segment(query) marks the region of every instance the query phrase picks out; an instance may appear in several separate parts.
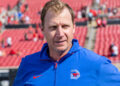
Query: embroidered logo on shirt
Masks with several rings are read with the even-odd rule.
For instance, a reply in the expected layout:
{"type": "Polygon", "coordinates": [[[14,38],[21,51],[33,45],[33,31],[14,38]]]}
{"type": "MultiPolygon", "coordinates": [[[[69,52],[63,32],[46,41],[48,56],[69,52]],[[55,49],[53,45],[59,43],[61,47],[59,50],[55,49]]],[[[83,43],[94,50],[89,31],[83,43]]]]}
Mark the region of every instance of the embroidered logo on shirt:
{"type": "Polygon", "coordinates": [[[80,76],[80,72],[76,69],[72,70],[71,71],[71,79],[78,79],[80,76]]]}
{"type": "Polygon", "coordinates": [[[39,75],[37,76],[33,76],[33,79],[35,79],[43,75],[39,75]]]}

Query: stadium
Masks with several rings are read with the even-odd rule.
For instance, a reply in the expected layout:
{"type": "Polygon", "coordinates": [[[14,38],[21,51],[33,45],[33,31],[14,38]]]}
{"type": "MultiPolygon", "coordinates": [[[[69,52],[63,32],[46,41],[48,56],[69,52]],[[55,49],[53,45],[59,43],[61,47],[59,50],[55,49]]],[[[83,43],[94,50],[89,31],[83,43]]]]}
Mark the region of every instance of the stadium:
{"type": "MultiPolygon", "coordinates": [[[[41,21],[40,19],[41,15],[41,11],[43,7],[48,0],[0,0],[0,86],[12,86],[16,73],[21,61],[21,59],[27,55],[37,52],[41,50],[42,46],[46,41],[41,31],[41,21]]],[[[80,45],[83,47],[93,51],[98,54],[106,57],[111,60],[112,63],[119,69],[120,69],[120,21],[120,0],[61,0],[64,2],[68,3],[72,8],[74,10],[75,18],[76,29],[74,34],[74,38],[78,40],[80,45]],[[116,48],[111,48],[114,46],[116,48]]]]}

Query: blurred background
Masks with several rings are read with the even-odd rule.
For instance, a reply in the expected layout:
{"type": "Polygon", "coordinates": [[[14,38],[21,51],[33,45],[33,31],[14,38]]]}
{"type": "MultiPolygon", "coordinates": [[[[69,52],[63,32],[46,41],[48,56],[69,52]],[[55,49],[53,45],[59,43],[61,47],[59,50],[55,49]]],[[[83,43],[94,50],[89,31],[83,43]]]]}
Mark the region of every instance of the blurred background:
{"type": "MultiPolygon", "coordinates": [[[[40,28],[41,26],[41,19],[40,21],[41,12],[42,8],[44,5],[48,0],[0,0],[0,86],[12,86],[14,78],[15,78],[17,70],[21,61],[21,59],[27,55],[40,51],[42,46],[46,41],[45,41],[40,28]]],[[[73,8],[75,15],[75,17],[76,31],[74,35],[74,38],[78,39],[79,43],[81,46],[93,51],[98,54],[104,56],[105,56],[112,61],[112,62],[116,67],[120,69],[120,0],[63,0],[61,1],[66,2],[73,8]]]]}

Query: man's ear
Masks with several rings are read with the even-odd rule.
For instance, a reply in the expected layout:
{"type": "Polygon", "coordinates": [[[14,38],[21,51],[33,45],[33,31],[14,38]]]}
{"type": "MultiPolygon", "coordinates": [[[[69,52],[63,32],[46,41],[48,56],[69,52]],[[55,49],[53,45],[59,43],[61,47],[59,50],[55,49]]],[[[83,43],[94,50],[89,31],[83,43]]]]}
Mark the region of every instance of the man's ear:
{"type": "Polygon", "coordinates": [[[75,33],[75,29],[76,27],[74,22],[73,29],[73,35],[75,33]]]}
{"type": "Polygon", "coordinates": [[[44,36],[44,29],[42,25],[41,27],[41,31],[44,36]]]}
{"type": "Polygon", "coordinates": [[[41,26],[41,30],[43,33],[43,28],[45,27],[41,26]]]}

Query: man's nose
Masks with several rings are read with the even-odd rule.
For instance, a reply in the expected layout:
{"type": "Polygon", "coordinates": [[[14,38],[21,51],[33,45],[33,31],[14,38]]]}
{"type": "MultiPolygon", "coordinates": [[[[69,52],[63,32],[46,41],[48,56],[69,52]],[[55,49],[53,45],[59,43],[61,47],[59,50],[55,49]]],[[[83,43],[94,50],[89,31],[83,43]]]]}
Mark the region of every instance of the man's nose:
{"type": "Polygon", "coordinates": [[[56,36],[61,37],[63,36],[64,32],[62,27],[60,25],[57,29],[56,34],[56,36]]]}

